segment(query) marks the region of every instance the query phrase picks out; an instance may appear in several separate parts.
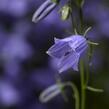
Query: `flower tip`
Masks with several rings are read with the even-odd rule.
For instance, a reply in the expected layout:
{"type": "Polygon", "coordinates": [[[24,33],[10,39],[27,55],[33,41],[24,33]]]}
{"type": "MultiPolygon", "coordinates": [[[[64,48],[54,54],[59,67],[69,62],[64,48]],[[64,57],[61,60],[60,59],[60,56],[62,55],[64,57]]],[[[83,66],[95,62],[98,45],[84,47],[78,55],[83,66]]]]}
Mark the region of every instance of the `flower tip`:
{"type": "Polygon", "coordinates": [[[49,51],[46,51],[46,54],[49,54],[49,51]]]}
{"type": "Polygon", "coordinates": [[[80,70],[78,68],[73,70],[75,70],[77,72],[80,70]]]}
{"type": "Polygon", "coordinates": [[[50,52],[48,51],[46,51],[46,55],[47,54],[51,56],[50,52]]]}
{"type": "Polygon", "coordinates": [[[55,43],[57,43],[61,40],[55,37],[54,38],[55,43]]]}
{"type": "Polygon", "coordinates": [[[54,37],[54,41],[58,40],[56,39],[58,38],[54,37]]]}
{"type": "Polygon", "coordinates": [[[74,65],[76,66],[73,66],[74,71],[78,72],[79,70],[78,68],[78,64],[74,65]]]}
{"type": "Polygon", "coordinates": [[[59,74],[60,74],[64,71],[61,67],[61,69],[58,69],[59,74]]]}

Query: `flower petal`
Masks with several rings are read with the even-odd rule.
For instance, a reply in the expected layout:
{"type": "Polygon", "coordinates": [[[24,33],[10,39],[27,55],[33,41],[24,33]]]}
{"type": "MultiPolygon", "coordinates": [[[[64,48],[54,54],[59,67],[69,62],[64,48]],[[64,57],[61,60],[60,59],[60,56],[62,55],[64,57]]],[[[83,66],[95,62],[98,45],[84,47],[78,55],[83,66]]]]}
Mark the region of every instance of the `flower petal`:
{"type": "Polygon", "coordinates": [[[74,65],[72,67],[75,71],[79,71],[78,67],[79,59],[80,55],[76,60],[74,65]]]}
{"type": "Polygon", "coordinates": [[[63,57],[66,53],[71,51],[72,50],[71,47],[70,48],[67,42],[60,41],[56,43],[50,48],[49,49],[47,52],[47,54],[55,58],[59,58],[63,57]]]}
{"type": "Polygon", "coordinates": [[[55,43],[57,43],[62,40],[55,37],[54,39],[55,43]]]}
{"type": "Polygon", "coordinates": [[[88,46],[86,39],[82,36],[78,35],[73,36],[70,38],[72,38],[69,42],[69,46],[78,53],[81,54],[84,50],[85,52],[85,50],[88,46]]]}
{"type": "Polygon", "coordinates": [[[80,55],[77,53],[73,51],[72,52],[65,56],[61,58],[58,65],[59,69],[59,71],[60,73],[67,70],[68,69],[72,67],[74,70],[78,71],[78,63],[80,55]]]}

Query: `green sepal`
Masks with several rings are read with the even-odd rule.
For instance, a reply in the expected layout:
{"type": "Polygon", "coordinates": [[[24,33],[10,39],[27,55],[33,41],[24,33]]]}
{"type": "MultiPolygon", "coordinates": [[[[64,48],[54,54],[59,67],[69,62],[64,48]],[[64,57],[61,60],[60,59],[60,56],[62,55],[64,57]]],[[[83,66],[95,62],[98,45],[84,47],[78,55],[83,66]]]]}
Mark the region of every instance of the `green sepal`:
{"type": "Polygon", "coordinates": [[[86,38],[87,33],[93,28],[91,27],[89,27],[85,30],[84,35],[86,38]]]}
{"type": "Polygon", "coordinates": [[[99,43],[91,42],[93,41],[89,41],[87,42],[91,45],[95,45],[95,46],[99,45],[99,43]]]}
{"type": "Polygon", "coordinates": [[[101,93],[105,91],[102,89],[92,88],[94,87],[87,86],[86,89],[93,92],[100,92],[101,93]]]}

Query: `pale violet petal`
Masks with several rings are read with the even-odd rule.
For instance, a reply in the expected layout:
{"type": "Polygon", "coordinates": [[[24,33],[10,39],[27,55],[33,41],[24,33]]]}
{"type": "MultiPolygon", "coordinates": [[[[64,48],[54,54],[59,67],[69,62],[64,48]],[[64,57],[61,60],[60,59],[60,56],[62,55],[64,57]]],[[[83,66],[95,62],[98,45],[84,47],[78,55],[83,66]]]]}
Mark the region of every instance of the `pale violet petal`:
{"type": "Polygon", "coordinates": [[[80,54],[84,53],[87,49],[88,48],[88,44],[86,43],[82,43],[77,49],[76,47],[76,52],[78,52],[80,54]]]}
{"type": "Polygon", "coordinates": [[[69,46],[78,53],[81,54],[84,50],[85,52],[85,50],[88,46],[86,39],[82,36],[76,35],[75,37],[74,35],[71,41],[69,41],[69,46]]]}
{"type": "Polygon", "coordinates": [[[55,58],[59,58],[63,57],[66,53],[71,51],[72,50],[71,47],[70,48],[67,42],[64,42],[60,41],[59,43],[55,43],[52,47],[48,49],[47,54],[55,58]]]}
{"type": "Polygon", "coordinates": [[[76,60],[74,65],[72,67],[75,71],[79,71],[78,67],[79,59],[80,56],[78,56],[76,60]]]}
{"type": "Polygon", "coordinates": [[[74,71],[76,69],[77,70],[78,63],[80,55],[77,53],[73,51],[72,52],[65,56],[61,58],[58,65],[59,71],[60,73],[67,70],[68,69],[72,67],[73,67],[74,71]]]}

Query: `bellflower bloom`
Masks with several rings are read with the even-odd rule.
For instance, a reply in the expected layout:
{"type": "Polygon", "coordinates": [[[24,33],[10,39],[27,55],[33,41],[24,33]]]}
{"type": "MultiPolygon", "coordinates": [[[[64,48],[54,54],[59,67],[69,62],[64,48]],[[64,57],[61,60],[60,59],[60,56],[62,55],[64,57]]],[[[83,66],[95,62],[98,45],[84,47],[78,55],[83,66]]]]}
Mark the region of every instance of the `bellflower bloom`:
{"type": "Polygon", "coordinates": [[[48,49],[47,54],[56,59],[57,59],[58,63],[57,66],[58,64],[58,68],[60,73],[70,68],[73,68],[73,70],[78,71],[78,65],[81,54],[88,48],[88,44],[86,39],[82,36],[78,35],[73,35],[69,37],[68,38],[60,39],[55,38],[54,41],[55,39],[55,44],[51,47],[48,49]]]}
{"type": "Polygon", "coordinates": [[[57,5],[60,0],[46,0],[38,9],[34,14],[32,20],[32,21],[36,23],[46,17],[57,5]]]}

